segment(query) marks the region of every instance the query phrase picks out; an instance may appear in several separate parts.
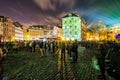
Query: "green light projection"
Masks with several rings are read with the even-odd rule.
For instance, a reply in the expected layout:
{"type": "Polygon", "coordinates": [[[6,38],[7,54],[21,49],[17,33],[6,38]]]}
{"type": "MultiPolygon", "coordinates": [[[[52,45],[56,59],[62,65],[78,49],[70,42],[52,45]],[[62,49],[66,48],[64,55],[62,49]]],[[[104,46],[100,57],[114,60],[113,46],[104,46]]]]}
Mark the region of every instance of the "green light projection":
{"type": "Polygon", "coordinates": [[[76,39],[81,41],[82,40],[81,37],[81,19],[78,17],[74,16],[70,17],[72,16],[68,17],[62,18],[62,23],[63,33],[63,37],[71,39],[72,38],[76,39]]]}
{"type": "Polygon", "coordinates": [[[97,57],[96,59],[95,55],[92,59],[92,63],[95,70],[100,70],[100,66],[99,68],[97,57]]]}

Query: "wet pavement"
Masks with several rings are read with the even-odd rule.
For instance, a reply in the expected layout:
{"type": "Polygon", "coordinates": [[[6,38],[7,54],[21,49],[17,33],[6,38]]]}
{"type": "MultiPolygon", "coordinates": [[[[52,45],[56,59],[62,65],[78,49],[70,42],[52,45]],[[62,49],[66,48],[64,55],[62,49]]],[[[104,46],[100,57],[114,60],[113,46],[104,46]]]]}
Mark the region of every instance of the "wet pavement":
{"type": "Polygon", "coordinates": [[[6,74],[8,74],[10,80],[98,80],[97,76],[99,73],[99,71],[95,70],[93,67],[92,59],[96,54],[100,52],[98,50],[88,49],[80,48],[79,51],[78,62],[76,63],[70,63],[70,59],[68,53],[67,55],[67,50],[65,56],[65,61],[63,55],[60,50],[59,48],[57,52],[54,56],[54,54],[50,54],[49,56],[41,58],[40,55],[40,53],[34,53],[25,52],[21,52],[17,54],[8,55],[7,59],[4,62],[5,75],[6,74]]]}
{"type": "Polygon", "coordinates": [[[71,64],[69,60],[68,54],[65,54],[65,61],[64,59],[64,55],[62,54],[60,49],[59,48],[58,56],[57,69],[58,72],[57,73],[54,77],[51,78],[51,80],[76,80],[75,77],[74,73],[72,69],[71,64]]]}
{"type": "Polygon", "coordinates": [[[78,62],[76,63],[70,63],[70,59],[68,53],[67,55],[67,51],[66,50],[65,60],[65,62],[63,58],[64,58],[61,52],[62,51],[59,51],[58,56],[58,74],[60,74],[55,76],[54,75],[53,80],[98,80],[98,77],[97,77],[99,73],[99,71],[98,71],[95,69],[94,69],[92,61],[92,58],[98,53],[100,52],[96,50],[87,49],[83,48],[81,48],[79,52],[78,62]]]}

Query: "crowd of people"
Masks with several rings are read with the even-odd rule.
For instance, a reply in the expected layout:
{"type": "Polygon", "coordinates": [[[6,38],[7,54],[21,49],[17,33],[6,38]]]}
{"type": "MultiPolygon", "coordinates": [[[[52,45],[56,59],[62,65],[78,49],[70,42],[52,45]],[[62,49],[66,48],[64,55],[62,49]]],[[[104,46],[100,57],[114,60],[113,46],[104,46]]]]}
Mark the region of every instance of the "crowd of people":
{"type": "Polygon", "coordinates": [[[60,47],[63,58],[64,62],[65,60],[66,55],[64,54],[68,54],[70,59],[70,62],[73,63],[77,63],[78,55],[78,44],[77,40],[71,40],[67,41],[62,41],[60,47]]]}
{"type": "Polygon", "coordinates": [[[102,79],[106,80],[109,75],[109,78],[114,78],[114,80],[118,80],[120,79],[119,75],[120,77],[120,63],[119,58],[120,60],[120,53],[119,55],[120,49],[120,45],[117,43],[112,41],[98,42],[87,41],[79,42],[79,44],[77,40],[61,41],[55,41],[53,38],[52,40],[40,41],[42,40],[38,41],[39,40],[35,41],[22,41],[8,42],[4,43],[0,42],[0,79],[3,72],[2,61],[3,61],[5,56],[6,56],[7,53],[16,53],[20,51],[29,51],[31,53],[39,52],[42,55],[39,57],[45,57],[50,55],[51,54],[55,54],[55,53],[59,48],[61,51],[61,55],[64,61],[67,61],[65,60],[66,58],[66,54],[68,54],[70,59],[70,62],[73,63],[77,63],[78,55],[78,45],[80,45],[86,48],[87,49],[95,49],[100,50],[100,54],[98,56],[97,54],[98,63],[100,70],[101,74],[100,74],[99,78],[102,79]],[[106,77],[106,73],[108,74],[106,77]]]}
{"type": "Polygon", "coordinates": [[[101,74],[97,77],[100,79],[105,80],[120,80],[120,43],[118,43],[115,41],[103,41],[99,42],[101,41],[98,42],[94,41],[96,42],[90,41],[85,41],[87,42],[82,42],[81,45],[85,47],[87,49],[96,49],[100,51],[101,52],[96,55],[98,63],[97,65],[99,65],[100,73],[101,74]]]}
{"type": "Polygon", "coordinates": [[[107,79],[106,74],[107,73],[110,79],[111,78],[113,80],[119,80],[120,78],[120,60],[119,62],[120,58],[120,44],[112,41],[111,42],[109,41],[104,43],[103,42],[100,46],[100,49],[101,53],[98,57],[98,63],[100,67],[101,74],[99,78],[105,79],[106,80],[107,79]]]}

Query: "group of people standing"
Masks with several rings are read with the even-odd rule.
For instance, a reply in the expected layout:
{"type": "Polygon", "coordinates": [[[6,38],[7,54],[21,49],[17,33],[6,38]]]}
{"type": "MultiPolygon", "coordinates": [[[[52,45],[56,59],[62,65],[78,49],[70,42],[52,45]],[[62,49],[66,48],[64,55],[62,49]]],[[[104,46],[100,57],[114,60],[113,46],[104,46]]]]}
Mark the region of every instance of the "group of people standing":
{"type": "Polygon", "coordinates": [[[61,44],[60,49],[61,47],[61,53],[63,57],[63,58],[65,62],[66,54],[67,53],[68,53],[71,63],[76,63],[78,58],[78,45],[77,40],[73,40],[75,41],[62,41],[61,44]]]}
{"type": "Polygon", "coordinates": [[[48,40],[44,41],[31,41],[27,43],[26,49],[29,49],[30,52],[40,52],[41,53],[41,57],[45,56],[49,56],[47,55],[55,53],[55,51],[57,47],[55,46],[57,46],[57,42],[54,40],[48,40]]]}
{"type": "Polygon", "coordinates": [[[7,49],[6,49],[4,44],[0,41],[0,80],[4,79],[3,78],[3,71],[4,73],[2,62],[3,64],[3,61],[5,58],[7,51],[7,49]]]}
{"type": "Polygon", "coordinates": [[[119,80],[120,78],[120,60],[119,62],[120,58],[120,44],[113,42],[105,42],[101,44],[100,45],[100,50],[101,52],[98,56],[98,64],[100,68],[101,75],[98,77],[101,79],[107,80],[107,77],[110,78],[108,79],[115,80],[119,80]],[[107,74],[107,75],[106,77],[106,72],[107,74]]]}

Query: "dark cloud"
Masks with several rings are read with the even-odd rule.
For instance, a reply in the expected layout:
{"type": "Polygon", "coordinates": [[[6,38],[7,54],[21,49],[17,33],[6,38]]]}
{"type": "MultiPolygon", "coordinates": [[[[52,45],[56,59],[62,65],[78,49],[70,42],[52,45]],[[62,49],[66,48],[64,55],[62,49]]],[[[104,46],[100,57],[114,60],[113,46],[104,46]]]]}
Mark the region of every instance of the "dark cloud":
{"type": "Polygon", "coordinates": [[[120,0],[1,0],[0,5],[0,15],[6,16],[11,18],[15,21],[17,21],[23,24],[28,25],[39,24],[52,25],[56,25],[61,23],[60,18],[64,16],[65,15],[70,12],[75,11],[82,16],[86,20],[87,24],[89,24],[97,20],[101,20],[108,24],[111,24],[113,22],[119,23],[120,21],[119,19],[120,15],[119,13],[120,9],[120,0]]]}

